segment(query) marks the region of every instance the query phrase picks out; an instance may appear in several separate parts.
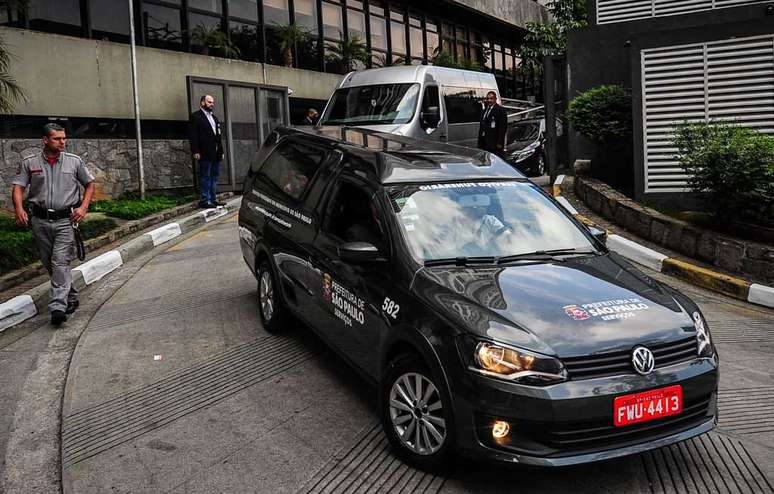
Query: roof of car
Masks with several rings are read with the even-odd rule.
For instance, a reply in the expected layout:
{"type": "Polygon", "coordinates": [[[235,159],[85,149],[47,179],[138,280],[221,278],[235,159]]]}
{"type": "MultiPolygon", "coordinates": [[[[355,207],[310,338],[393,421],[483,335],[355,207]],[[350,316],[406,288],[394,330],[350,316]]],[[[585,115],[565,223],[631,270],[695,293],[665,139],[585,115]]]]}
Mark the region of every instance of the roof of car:
{"type": "Polygon", "coordinates": [[[502,160],[490,153],[482,150],[426,140],[422,140],[355,127],[330,126],[317,128],[309,127],[301,127],[297,128],[283,127],[276,129],[283,135],[307,135],[312,138],[325,140],[346,151],[354,152],[360,156],[371,154],[377,175],[381,184],[443,182],[466,180],[511,179],[520,179],[526,177],[502,160]]]}

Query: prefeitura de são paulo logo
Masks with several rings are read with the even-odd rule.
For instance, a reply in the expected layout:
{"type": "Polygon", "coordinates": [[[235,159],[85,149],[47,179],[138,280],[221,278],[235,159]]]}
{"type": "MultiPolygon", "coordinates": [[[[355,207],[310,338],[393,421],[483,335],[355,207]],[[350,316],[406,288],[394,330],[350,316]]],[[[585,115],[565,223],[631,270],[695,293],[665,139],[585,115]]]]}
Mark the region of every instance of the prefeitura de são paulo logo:
{"type": "Polygon", "coordinates": [[[589,319],[591,317],[589,313],[585,309],[581,308],[576,305],[570,305],[562,307],[566,314],[572,319],[578,321],[589,319]]]}

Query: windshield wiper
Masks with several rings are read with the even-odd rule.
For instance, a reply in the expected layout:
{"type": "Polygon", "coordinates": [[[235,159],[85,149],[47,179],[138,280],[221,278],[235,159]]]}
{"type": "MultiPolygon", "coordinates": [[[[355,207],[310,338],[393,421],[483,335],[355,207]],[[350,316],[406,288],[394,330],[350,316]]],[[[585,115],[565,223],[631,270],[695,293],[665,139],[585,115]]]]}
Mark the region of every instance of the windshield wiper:
{"type": "Polygon", "coordinates": [[[460,257],[424,260],[424,266],[452,265],[463,266],[470,264],[494,264],[497,262],[497,258],[493,256],[483,256],[473,257],[460,256],[460,257]]]}
{"type": "Polygon", "coordinates": [[[562,249],[542,250],[526,253],[499,257],[496,261],[499,264],[522,260],[564,260],[557,256],[580,255],[593,255],[598,254],[599,251],[570,248],[572,249],[562,249]]]}

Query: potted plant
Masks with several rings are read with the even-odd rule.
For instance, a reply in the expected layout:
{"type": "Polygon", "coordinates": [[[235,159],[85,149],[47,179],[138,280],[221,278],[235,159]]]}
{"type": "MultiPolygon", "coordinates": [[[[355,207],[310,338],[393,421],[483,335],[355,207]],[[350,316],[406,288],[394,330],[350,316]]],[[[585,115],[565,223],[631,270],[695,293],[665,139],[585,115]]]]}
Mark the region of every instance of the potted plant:
{"type": "Polygon", "coordinates": [[[305,41],[309,36],[309,32],[304,28],[295,23],[289,23],[291,24],[277,26],[275,29],[277,35],[281,42],[281,47],[283,58],[284,66],[289,67],[293,67],[293,49],[297,44],[305,41]]]}
{"type": "Polygon", "coordinates": [[[366,64],[369,58],[369,53],[365,44],[358,36],[352,35],[347,39],[337,43],[326,43],[326,50],[327,52],[326,57],[329,62],[339,65],[342,71],[347,72],[356,70],[358,62],[366,64]]]}
{"type": "Polygon", "coordinates": [[[239,50],[231,41],[227,34],[216,27],[209,28],[203,23],[201,23],[192,30],[191,38],[193,43],[201,47],[201,55],[209,55],[211,50],[215,51],[218,55],[230,58],[238,58],[240,54],[239,50]]]}

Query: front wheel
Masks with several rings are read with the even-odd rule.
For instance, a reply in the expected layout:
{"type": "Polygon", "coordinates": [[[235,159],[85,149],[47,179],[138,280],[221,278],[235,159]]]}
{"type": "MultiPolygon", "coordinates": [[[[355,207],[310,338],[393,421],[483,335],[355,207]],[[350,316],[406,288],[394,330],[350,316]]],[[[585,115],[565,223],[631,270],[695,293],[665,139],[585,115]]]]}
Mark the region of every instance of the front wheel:
{"type": "Polygon", "coordinates": [[[540,177],[541,176],[545,175],[546,169],[546,162],[545,157],[543,153],[540,153],[538,157],[538,161],[536,165],[536,176],[540,177]]]}
{"type": "Polygon", "coordinates": [[[264,260],[260,263],[257,276],[258,280],[258,303],[259,315],[263,328],[270,333],[278,333],[284,330],[287,317],[287,311],[280,301],[279,288],[276,282],[275,277],[267,261],[264,260]]]}
{"type": "Polygon", "coordinates": [[[417,356],[406,354],[397,358],[391,362],[381,388],[381,417],[383,428],[396,454],[406,463],[423,470],[436,472],[445,468],[453,450],[453,419],[450,401],[444,388],[428,370],[422,361],[417,356]]]}

